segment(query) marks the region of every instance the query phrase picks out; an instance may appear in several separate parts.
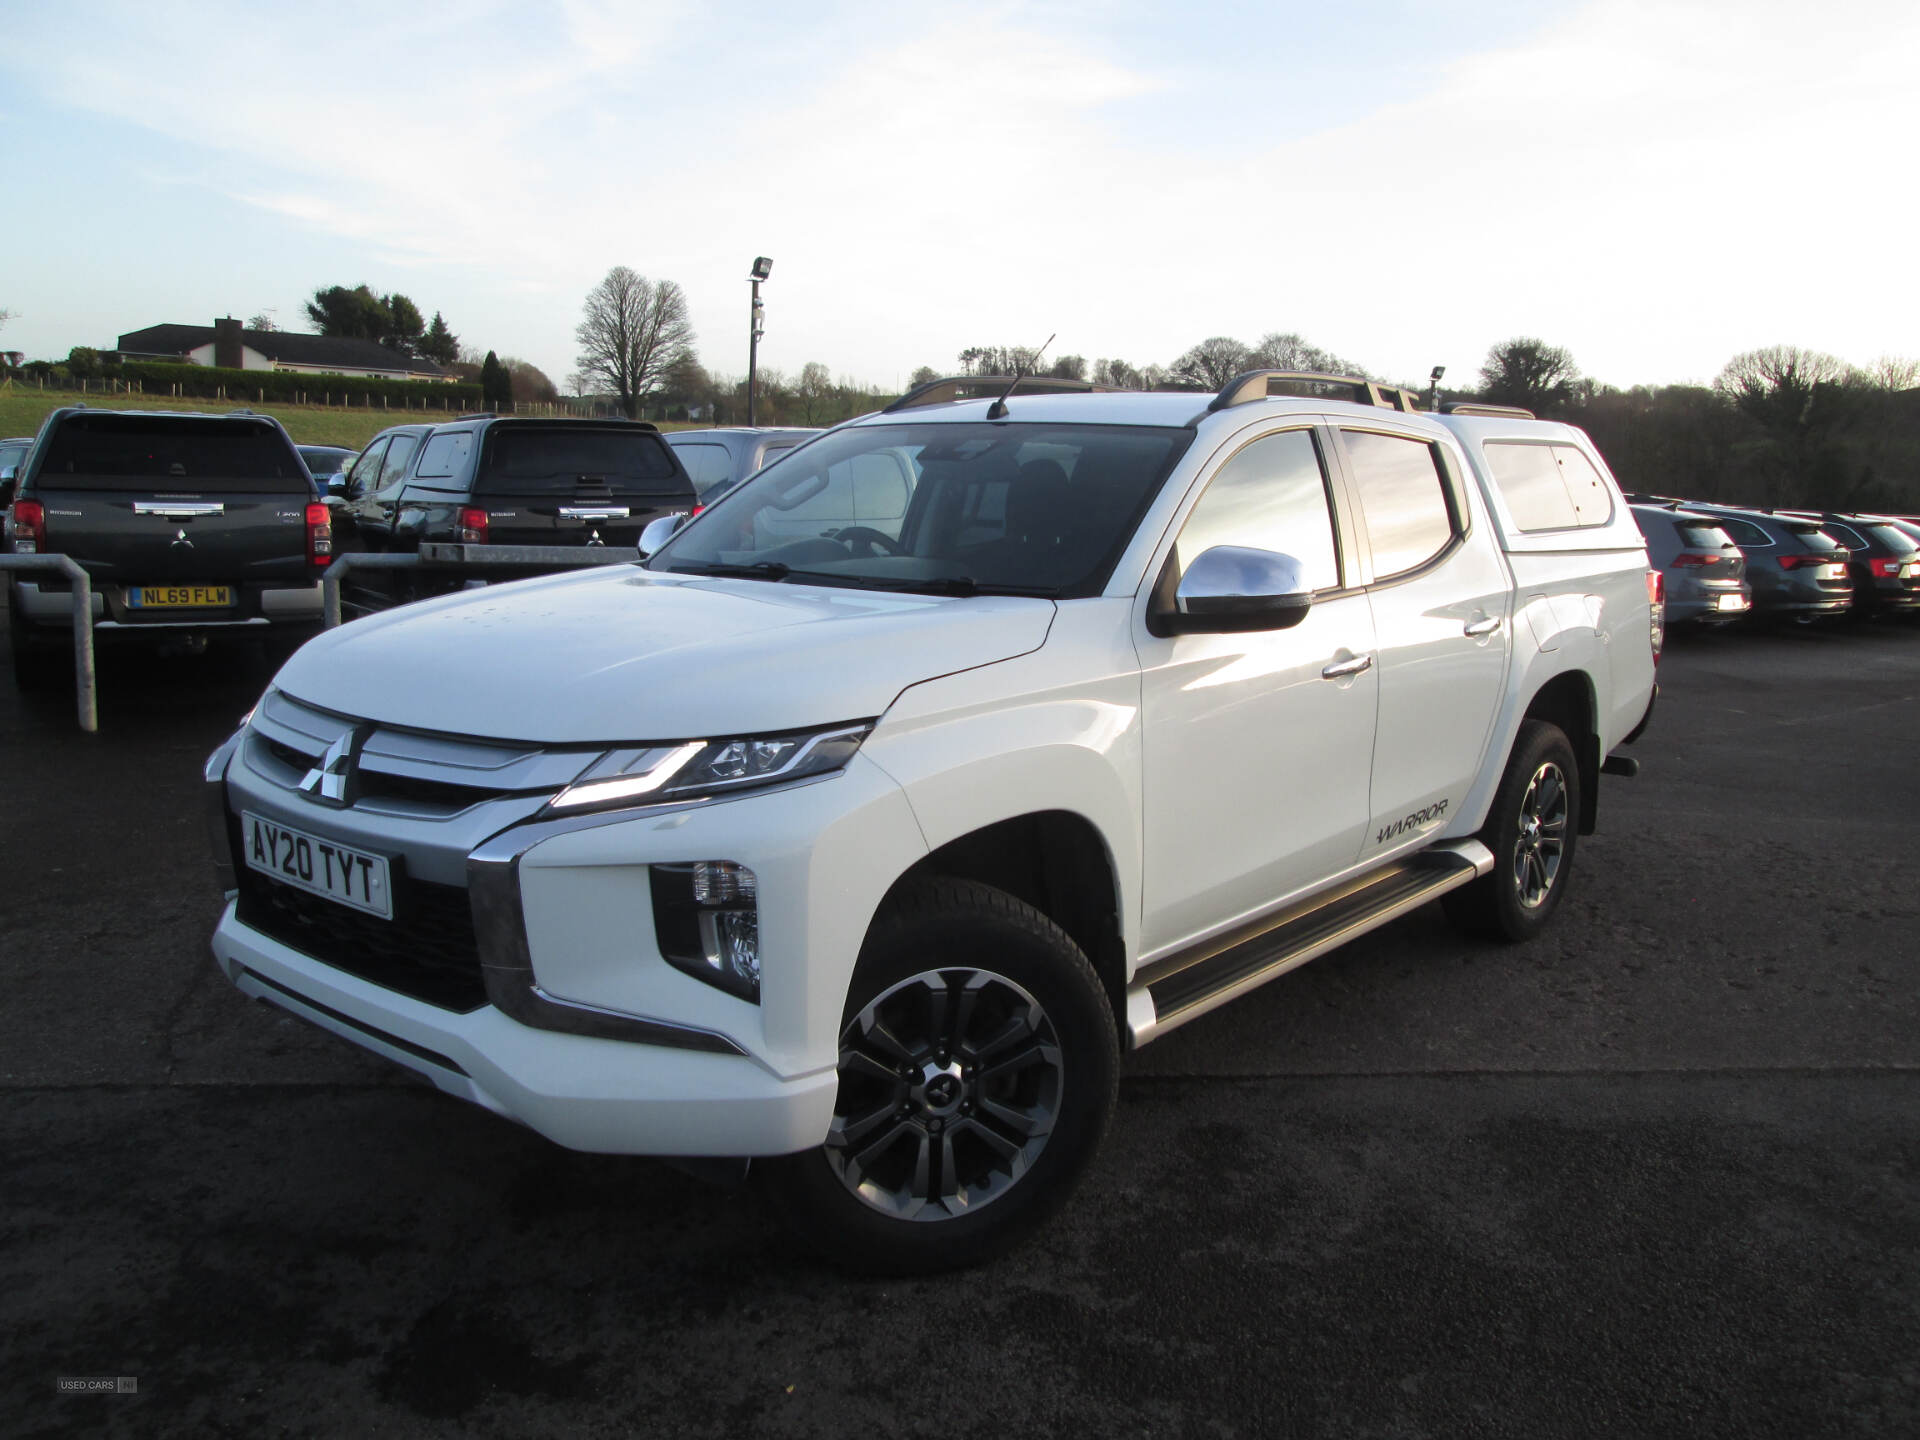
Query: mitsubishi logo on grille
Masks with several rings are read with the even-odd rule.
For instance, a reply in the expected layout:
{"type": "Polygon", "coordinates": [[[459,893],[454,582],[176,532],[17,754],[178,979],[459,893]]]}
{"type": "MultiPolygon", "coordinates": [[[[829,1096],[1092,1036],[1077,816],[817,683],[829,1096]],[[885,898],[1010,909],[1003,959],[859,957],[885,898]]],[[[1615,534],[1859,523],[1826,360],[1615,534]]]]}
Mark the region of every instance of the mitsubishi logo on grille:
{"type": "Polygon", "coordinates": [[[364,740],[367,727],[357,726],[344,733],[332,743],[299,783],[299,790],[319,802],[340,807],[352,804],[357,792],[355,762],[364,740]]]}
{"type": "Polygon", "coordinates": [[[193,543],[187,536],[183,527],[177,527],[176,536],[172,542],[170,548],[194,548],[193,543]]]}

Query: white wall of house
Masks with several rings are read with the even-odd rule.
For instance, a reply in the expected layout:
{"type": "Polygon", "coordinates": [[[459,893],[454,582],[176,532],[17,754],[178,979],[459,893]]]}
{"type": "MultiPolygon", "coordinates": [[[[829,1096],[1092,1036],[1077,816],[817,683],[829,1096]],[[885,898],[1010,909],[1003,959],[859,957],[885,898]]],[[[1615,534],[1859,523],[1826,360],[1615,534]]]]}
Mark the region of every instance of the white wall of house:
{"type": "MultiPolygon", "coordinates": [[[[327,367],[276,362],[249,346],[242,345],[242,368],[248,370],[280,370],[319,376],[336,375],[344,377],[429,380],[450,382],[457,377],[418,375],[404,370],[327,367]]],[[[186,359],[195,364],[209,366],[214,365],[215,345],[210,341],[187,352],[186,359]]]]}

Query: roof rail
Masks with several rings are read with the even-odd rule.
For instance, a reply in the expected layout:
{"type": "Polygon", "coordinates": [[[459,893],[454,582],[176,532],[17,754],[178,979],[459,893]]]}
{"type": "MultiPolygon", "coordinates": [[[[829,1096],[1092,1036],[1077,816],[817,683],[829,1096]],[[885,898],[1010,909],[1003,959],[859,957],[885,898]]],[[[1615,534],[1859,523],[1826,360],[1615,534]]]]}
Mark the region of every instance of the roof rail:
{"type": "Polygon", "coordinates": [[[1021,392],[1043,394],[1109,392],[1123,388],[1074,379],[1029,375],[1019,376],[964,375],[936,379],[915,387],[884,408],[881,414],[967,399],[984,398],[1021,392]]]}
{"type": "Polygon", "coordinates": [[[469,412],[455,417],[455,421],[475,420],[485,418],[497,418],[497,412],[491,411],[469,412]]]}
{"type": "Polygon", "coordinates": [[[1443,413],[1476,417],[1526,419],[1537,419],[1536,413],[1526,408],[1467,401],[1451,401],[1442,404],[1441,409],[1443,413]]]}
{"type": "Polygon", "coordinates": [[[1354,403],[1418,414],[1417,397],[1408,390],[1385,386],[1360,377],[1311,372],[1266,369],[1246,372],[1233,378],[1219,392],[1208,406],[1209,412],[1272,397],[1274,384],[1300,386],[1306,398],[1316,398],[1328,388],[1346,388],[1354,403]]]}

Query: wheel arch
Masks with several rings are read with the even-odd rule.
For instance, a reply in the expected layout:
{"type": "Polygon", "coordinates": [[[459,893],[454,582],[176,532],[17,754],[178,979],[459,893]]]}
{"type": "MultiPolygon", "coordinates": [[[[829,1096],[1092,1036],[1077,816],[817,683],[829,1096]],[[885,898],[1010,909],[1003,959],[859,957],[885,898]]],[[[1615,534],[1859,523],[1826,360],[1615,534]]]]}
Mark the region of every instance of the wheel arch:
{"type": "Polygon", "coordinates": [[[1091,962],[1119,1022],[1125,1014],[1126,956],[1120,908],[1122,891],[1114,853],[1096,825],[1083,814],[1065,809],[1044,809],[1006,818],[957,836],[920,858],[897,877],[881,902],[881,911],[904,889],[933,875],[969,879],[1002,890],[1043,913],[1070,936],[1091,962]]]}
{"type": "Polygon", "coordinates": [[[1520,718],[1522,722],[1532,718],[1556,725],[1568,738],[1573,748],[1579,769],[1580,791],[1579,834],[1593,834],[1597,824],[1597,803],[1601,762],[1597,694],[1592,678],[1583,670],[1574,669],[1558,673],[1537,689],[1520,718]]]}

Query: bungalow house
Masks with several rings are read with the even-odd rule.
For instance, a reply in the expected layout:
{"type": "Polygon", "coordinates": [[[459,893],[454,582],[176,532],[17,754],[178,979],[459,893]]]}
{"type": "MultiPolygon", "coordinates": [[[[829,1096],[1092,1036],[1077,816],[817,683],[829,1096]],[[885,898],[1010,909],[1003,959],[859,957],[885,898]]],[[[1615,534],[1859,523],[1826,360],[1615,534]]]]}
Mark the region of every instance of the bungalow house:
{"type": "Polygon", "coordinates": [[[431,360],[407,355],[372,341],[287,332],[245,329],[237,319],[223,318],[211,326],[163,324],[120,335],[116,353],[124,360],[190,363],[242,369],[288,371],[327,375],[452,382],[456,377],[431,360]]]}

